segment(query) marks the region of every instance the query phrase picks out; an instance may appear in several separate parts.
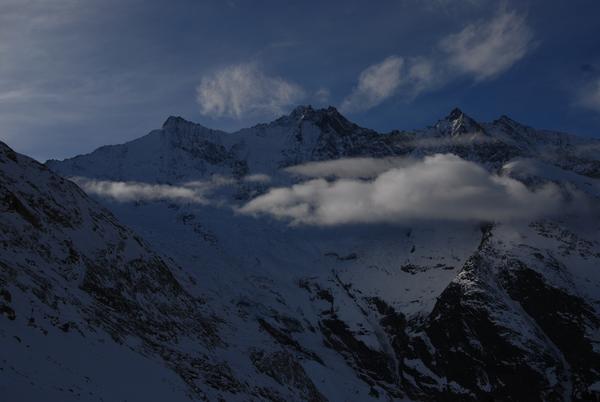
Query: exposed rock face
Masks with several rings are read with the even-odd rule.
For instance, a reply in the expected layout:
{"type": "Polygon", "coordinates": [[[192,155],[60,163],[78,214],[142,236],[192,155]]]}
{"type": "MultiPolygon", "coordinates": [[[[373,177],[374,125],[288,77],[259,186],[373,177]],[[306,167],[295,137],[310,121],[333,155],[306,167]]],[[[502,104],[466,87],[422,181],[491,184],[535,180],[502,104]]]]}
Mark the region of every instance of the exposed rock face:
{"type": "Polygon", "coordinates": [[[600,334],[600,322],[593,306],[578,295],[567,267],[561,267],[564,271],[556,283],[551,284],[546,277],[555,278],[557,261],[542,261],[534,270],[525,263],[526,255],[515,255],[515,250],[502,245],[502,240],[495,238],[494,231],[490,229],[476,253],[469,259],[455,279],[440,296],[424,328],[434,350],[431,357],[431,369],[461,387],[444,391],[454,393],[457,399],[548,400],[592,400],[598,395],[589,389],[598,377],[597,369],[600,355],[594,346],[600,334]]]}
{"type": "Polygon", "coordinates": [[[137,344],[134,348],[140,353],[153,355],[162,360],[192,386],[195,380],[186,371],[195,354],[203,354],[220,343],[217,330],[217,322],[203,311],[203,302],[187,293],[172,273],[174,266],[170,266],[133,232],[119,223],[111,213],[86,196],[75,184],[56,175],[43,165],[14,152],[5,145],[0,143],[0,225],[2,229],[0,236],[0,292],[3,296],[0,309],[16,324],[2,325],[4,335],[9,336],[18,323],[26,323],[31,329],[47,335],[49,331],[76,332],[82,337],[93,337],[97,331],[105,332],[118,344],[128,343],[133,338],[137,344]],[[197,340],[198,348],[187,351],[180,360],[171,360],[169,356],[179,353],[177,343],[184,338],[197,340]]]}
{"type": "Polygon", "coordinates": [[[457,108],[429,128],[414,132],[394,131],[386,135],[361,127],[349,121],[333,107],[316,110],[309,106],[300,106],[291,113],[268,124],[262,124],[233,133],[212,130],[179,117],[168,117],[161,130],[155,130],[146,136],[122,145],[102,147],[93,153],[62,161],[48,161],[50,167],[64,174],[86,176],[104,179],[143,181],[149,178],[164,183],[195,179],[210,174],[231,174],[236,177],[259,172],[268,173],[275,169],[310,161],[354,157],[422,156],[437,153],[454,153],[467,160],[473,160],[495,168],[517,157],[533,157],[589,177],[599,177],[600,163],[597,156],[585,149],[598,147],[598,141],[584,139],[562,133],[533,129],[504,116],[490,123],[479,123],[457,108]]]}
{"type": "MultiPolygon", "coordinates": [[[[304,369],[293,356],[284,351],[279,351],[271,353],[263,351],[253,351],[250,356],[253,363],[258,370],[272,378],[278,383],[282,385],[287,385],[296,388],[299,392],[298,397],[303,400],[314,402],[321,402],[326,400],[320,393],[306,373],[304,369]]],[[[272,400],[286,400],[282,397],[269,394],[264,395],[272,400]]]]}
{"type": "MultiPolygon", "coordinates": [[[[145,400],[424,400],[588,401],[600,399],[600,228],[593,218],[580,220],[567,216],[491,225],[471,222],[324,228],[290,227],[283,222],[241,216],[222,204],[243,202],[280,183],[294,184],[280,169],[301,163],[351,157],[391,157],[454,153],[495,173],[501,172],[534,187],[552,180],[563,188],[573,186],[591,197],[600,197],[596,180],[600,156],[591,151],[598,142],[526,127],[504,116],[491,123],[478,122],[457,109],[426,130],[383,134],[353,124],[335,110],[298,107],[288,116],[231,134],[214,130],[171,116],[160,129],[127,144],[105,147],[86,155],[47,165],[64,176],[154,185],[186,186],[190,183],[227,182],[213,203],[158,199],[124,202],[88,198],[76,185],[3,145],[0,149],[0,337],[20,351],[56,362],[64,376],[59,390],[39,381],[32,401],[47,391],[60,400],[76,399],[86,392],[108,400],[123,396],[109,393],[116,378],[90,370],[89,382],[66,374],[75,363],[66,356],[48,354],[46,346],[64,351],[56,336],[68,336],[74,348],[94,360],[92,351],[118,348],[103,366],[115,371],[124,360],[151,385],[145,400]],[[538,172],[523,172],[521,164],[535,162],[538,172]]],[[[5,379],[0,388],[16,394],[28,389],[18,378],[34,382],[57,368],[41,364],[38,377],[27,361],[5,351],[0,356],[5,379]]],[[[141,389],[134,383],[119,386],[122,392],[141,389]]]]}

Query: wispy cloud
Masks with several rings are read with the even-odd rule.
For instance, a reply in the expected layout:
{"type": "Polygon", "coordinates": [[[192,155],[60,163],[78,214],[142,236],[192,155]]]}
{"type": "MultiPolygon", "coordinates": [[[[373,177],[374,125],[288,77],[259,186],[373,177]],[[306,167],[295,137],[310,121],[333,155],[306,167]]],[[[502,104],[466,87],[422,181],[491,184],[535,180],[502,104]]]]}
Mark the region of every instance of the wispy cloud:
{"type": "Polygon", "coordinates": [[[283,113],[289,106],[297,103],[305,97],[305,91],[298,85],[280,77],[270,76],[264,73],[256,63],[245,63],[226,67],[202,78],[197,88],[197,100],[202,114],[214,117],[228,117],[238,119],[250,116],[271,116],[283,113]]]}
{"type": "Polygon", "coordinates": [[[317,161],[289,167],[284,170],[292,174],[306,177],[319,178],[335,177],[336,178],[372,178],[390,169],[398,167],[407,166],[415,161],[408,158],[394,158],[352,158],[340,159],[332,161],[317,161]]]}
{"type": "Polygon", "coordinates": [[[199,203],[207,203],[207,200],[203,197],[195,189],[181,186],[159,185],[135,182],[108,181],[94,180],[79,177],[71,179],[78,184],[87,194],[110,198],[119,202],[163,200],[184,201],[199,203]]]}
{"type": "Polygon", "coordinates": [[[244,181],[254,183],[266,183],[270,181],[271,181],[271,177],[267,174],[257,173],[258,174],[254,174],[248,175],[244,177],[244,181]]]}
{"type": "Polygon", "coordinates": [[[557,212],[563,204],[563,197],[557,185],[549,184],[534,191],[529,189],[521,182],[507,177],[491,174],[478,165],[449,154],[439,154],[416,161],[407,160],[403,165],[396,160],[372,160],[364,159],[357,161],[365,170],[362,174],[352,169],[355,160],[341,160],[297,167],[292,171],[305,173],[314,177],[335,175],[343,178],[330,181],[323,178],[312,179],[289,187],[275,188],[249,202],[240,209],[241,213],[256,215],[264,214],[291,221],[292,224],[331,225],[358,223],[385,223],[418,220],[487,221],[503,221],[540,216],[557,212]],[[372,180],[358,179],[365,176],[373,176],[372,180]]]}
{"type": "Polygon", "coordinates": [[[407,65],[407,82],[410,86],[407,96],[416,96],[422,92],[432,89],[438,84],[443,81],[443,75],[439,68],[436,64],[435,60],[423,57],[411,58],[407,65]]]}
{"type": "Polygon", "coordinates": [[[210,197],[215,190],[219,188],[235,184],[237,182],[233,178],[217,175],[213,175],[210,180],[194,181],[183,183],[179,185],[156,184],[128,181],[130,182],[102,180],[97,180],[84,177],[75,177],[70,178],[88,194],[111,199],[120,202],[165,200],[177,202],[186,202],[202,204],[219,203],[210,197]]]}
{"type": "Polygon", "coordinates": [[[462,72],[474,75],[476,80],[483,80],[491,78],[507,70],[526,55],[533,45],[533,34],[526,22],[525,17],[514,12],[503,9],[499,12],[489,21],[482,21],[468,25],[460,32],[448,36],[441,41],[440,47],[448,55],[450,63],[462,72]]]}
{"type": "Polygon", "coordinates": [[[401,57],[391,56],[381,62],[370,66],[360,73],[358,84],[349,96],[344,99],[340,107],[342,111],[350,112],[360,110],[368,109],[376,106],[393,95],[401,83],[401,71],[404,61],[401,57]]]}
{"type": "Polygon", "coordinates": [[[578,97],[578,104],[584,107],[595,111],[600,112],[600,77],[587,83],[579,90],[578,97]]]}
{"type": "Polygon", "coordinates": [[[320,88],[315,92],[314,97],[315,101],[320,104],[324,104],[328,102],[330,98],[331,94],[328,88],[320,88]]]}
{"type": "Polygon", "coordinates": [[[0,91],[0,102],[14,102],[23,101],[29,99],[31,95],[31,89],[15,89],[13,90],[0,91]]]}
{"type": "Polygon", "coordinates": [[[471,76],[477,81],[491,79],[506,71],[525,56],[534,46],[533,33],[524,16],[502,8],[491,19],[470,24],[459,32],[450,34],[442,39],[433,53],[427,56],[407,57],[393,55],[378,63],[368,67],[360,74],[357,85],[350,94],[341,102],[341,109],[346,112],[354,112],[368,110],[380,104],[393,96],[401,94],[404,99],[411,100],[420,94],[440,88],[460,76],[471,76]]]}

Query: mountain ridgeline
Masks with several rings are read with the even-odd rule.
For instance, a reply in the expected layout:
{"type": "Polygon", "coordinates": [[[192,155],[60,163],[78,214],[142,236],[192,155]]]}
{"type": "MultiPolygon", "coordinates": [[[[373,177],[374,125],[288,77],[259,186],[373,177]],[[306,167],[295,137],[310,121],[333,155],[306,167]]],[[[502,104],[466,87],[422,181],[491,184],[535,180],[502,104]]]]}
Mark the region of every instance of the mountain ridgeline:
{"type": "MultiPolygon", "coordinates": [[[[210,129],[177,117],[169,117],[161,128],[125,144],[104,146],[89,154],[42,165],[0,144],[0,341],[8,347],[0,348],[0,393],[10,400],[75,400],[378,401],[600,401],[600,225],[596,208],[600,194],[600,141],[528,127],[505,116],[491,122],[478,122],[458,109],[424,130],[382,133],[353,124],[332,107],[323,109],[301,106],[274,121],[230,133],[210,129]],[[264,196],[283,198],[284,190],[302,192],[302,184],[315,178],[299,175],[297,167],[340,161],[368,160],[374,166],[384,159],[401,171],[404,161],[418,161],[438,154],[452,154],[488,173],[493,183],[515,182],[532,192],[551,184],[566,199],[587,206],[529,219],[392,219],[388,222],[329,225],[292,224],[274,211],[272,216],[245,214],[243,206],[264,196]]],[[[350,179],[317,176],[319,187],[327,189],[350,179]]],[[[365,173],[355,180],[358,185],[376,180],[365,173]]]]}
{"type": "Polygon", "coordinates": [[[48,161],[47,165],[61,173],[124,180],[178,181],[186,178],[201,177],[213,173],[227,173],[237,177],[261,171],[269,173],[281,168],[311,161],[319,161],[350,157],[385,157],[450,153],[496,168],[517,157],[535,158],[588,177],[600,178],[600,163],[597,159],[599,141],[551,131],[531,129],[504,116],[490,123],[478,123],[458,109],[428,128],[414,132],[396,131],[381,133],[352,124],[333,107],[316,110],[309,106],[300,106],[291,113],[268,124],[261,124],[232,133],[213,130],[177,117],[168,117],[162,128],[136,140],[123,144],[102,147],[92,153],[61,161],[48,161]]]}

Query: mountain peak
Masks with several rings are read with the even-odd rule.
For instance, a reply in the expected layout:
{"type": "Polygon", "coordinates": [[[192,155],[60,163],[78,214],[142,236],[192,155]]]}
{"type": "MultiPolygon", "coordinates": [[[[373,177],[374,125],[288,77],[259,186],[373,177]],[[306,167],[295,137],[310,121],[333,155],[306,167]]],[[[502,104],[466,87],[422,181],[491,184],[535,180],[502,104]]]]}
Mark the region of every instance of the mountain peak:
{"type": "Polygon", "coordinates": [[[480,124],[457,107],[456,107],[444,118],[436,123],[435,127],[442,135],[457,136],[462,134],[483,132],[485,131],[480,124]]]}
{"type": "Polygon", "coordinates": [[[501,115],[498,119],[494,120],[493,124],[494,123],[499,123],[511,126],[522,126],[522,124],[509,117],[506,115],[501,115]]]}
{"type": "Polygon", "coordinates": [[[291,112],[290,116],[300,118],[306,117],[304,116],[312,114],[315,112],[311,105],[300,105],[295,108],[291,112]]]}
{"type": "Polygon", "coordinates": [[[315,109],[310,105],[300,105],[295,108],[290,114],[290,116],[298,118],[308,119],[316,117],[326,116],[343,117],[335,107],[330,105],[326,108],[315,109]]]}
{"type": "Polygon", "coordinates": [[[5,157],[15,162],[17,162],[17,155],[15,151],[11,149],[8,145],[0,141],[0,158],[5,157]]]}
{"type": "Polygon", "coordinates": [[[183,124],[195,124],[180,116],[176,116],[170,115],[165,121],[162,126],[163,130],[165,128],[175,127],[179,126],[183,124]]]}
{"type": "Polygon", "coordinates": [[[179,132],[183,133],[187,133],[196,135],[200,134],[215,133],[219,132],[218,130],[214,130],[206,127],[201,124],[197,123],[187,120],[180,116],[169,116],[163,124],[162,129],[169,132],[174,133],[179,132]]]}
{"type": "Polygon", "coordinates": [[[448,120],[455,120],[467,115],[460,109],[461,108],[456,107],[454,108],[453,108],[446,118],[448,120]]]}
{"type": "Polygon", "coordinates": [[[330,105],[326,108],[315,109],[310,105],[303,105],[295,108],[289,115],[292,119],[299,121],[310,121],[323,129],[333,129],[333,131],[344,132],[356,128],[356,125],[351,122],[338,111],[335,107],[330,105]]]}

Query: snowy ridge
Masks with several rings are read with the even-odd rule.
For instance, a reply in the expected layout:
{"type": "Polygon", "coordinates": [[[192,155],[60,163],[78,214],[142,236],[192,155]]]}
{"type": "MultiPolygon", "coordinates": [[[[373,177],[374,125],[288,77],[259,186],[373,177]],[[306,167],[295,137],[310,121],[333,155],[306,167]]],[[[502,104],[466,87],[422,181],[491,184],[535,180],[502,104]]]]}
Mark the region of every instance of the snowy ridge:
{"type": "Polygon", "coordinates": [[[177,346],[171,341],[185,337],[198,340],[198,349],[186,351],[191,355],[205,353],[216,341],[216,324],[203,313],[201,301],[190,296],[173,275],[174,266],[152,251],[144,241],[117,221],[112,214],[87,197],[76,185],[56,175],[35,161],[14,152],[4,144],[0,144],[1,239],[0,274],[0,287],[3,299],[0,304],[4,322],[0,329],[3,342],[12,346],[2,351],[3,373],[1,387],[12,389],[12,384],[29,383],[19,396],[31,400],[49,397],[59,400],[113,398],[119,396],[111,382],[122,383],[124,393],[136,394],[137,390],[118,378],[119,372],[112,373],[111,368],[124,364],[132,364],[127,370],[139,371],[142,379],[147,375],[158,380],[147,389],[165,397],[173,393],[185,395],[189,392],[183,380],[192,385],[191,378],[172,376],[160,381],[160,366],[135,355],[126,363],[121,355],[127,355],[134,351],[169,366],[176,372],[183,373],[185,361],[176,362],[160,359],[166,353],[177,353],[177,346]],[[102,365],[98,367],[76,360],[83,357],[95,361],[100,354],[102,365]],[[51,373],[55,371],[62,381],[56,382],[51,373]]]}
{"type": "Polygon", "coordinates": [[[61,161],[48,161],[49,166],[64,174],[123,180],[174,182],[218,173],[239,176],[252,173],[274,174],[279,168],[316,160],[328,160],[346,157],[360,157],[419,156],[440,153],[454,153],[468,160],[473,160],[496,168],[516,157],[533,157],[589,177],[600,177],[600,141],[578,137],[572,135],[527,127],[504,116],[490,123],[478,123],[459,109],[455,109],[446,117],[429,128],[414,132],[396,131],[384,134],[360,127],[350,122],[333,107],[316,110],[309,106],[300,106],[291,113],[268,124],[262,124],[232,133],[226,133],[209,129],[178,117],[169,117],[161,129],[126,144],[101,148],[92,153],[61,161]]]}
{"type": "MultiPolygon", "coordinates": [[[[164,296],[171,311],[195,311],[203,324],[198,329],[181,317],[180,332],[163,332],[151,349],[134,347],[132,352],[155,377],[168,379],[192,399],[341,401],[346,400],[593,400],[598,397],[600,279],[596,268],[600,260],[600,227],[592,215],[564,216],[508,223],[411,221],[390,224],[290,227],[286,221],[240,214],[238,207],[276,186],[289,186],[302,179],[285,168],[307,162],[335,160],[348,157],[387,158],[453,153],[494,173],[510,176],[533,188],[552,181],[568,192],[573,188],[594,200],[598,198],[598,141],[525,127],[505,117],[481,124],[457,109],[433,126],[417,132],[378,133],[351,123],[333,108],[317,110],[303,106],[272,122],[231,133],[217,132],[173,116],[160,129],[126,144],[104,147],[88,155],[46,163],[53,170],[80,183],[115,182],[110,194],[129,191],[140,198],[106,197],[106,186],[93,194],[97,201],[140,235],[149,259],[160,258],[163,275],[170,271],[179,291],[164,296]],[[174,189],[178,197],[143,197],[148,191],[174,189]],[[196,188],[200,198],[179,196],[196,188]]],[[[156,280],[154,274],[138,267],[128,284],[156,280]]],[[[144,343],[143,330],[114,325],[144,343]]],[[[2,185],[11,192],[23,183],[16,175],[2,185]]],[[[142,303],[153,316],[157,300],[142,303]]],[[[36,249],[27,242],[20,253],[24,256],[36,249]]],[[[132,289],[130,295],[145,296],[143,290],[132,289]]],[[[112,306],[118,318],[124,306],[112,306]]],[[[19,392],[21,386],[7,386],[10,392],[19,392]]],[[[6,358],[7,363],[20,361],[14,355],[6,358]]],[[[101,208],[82,194],[88,204],[101,208]]],[[[111,243],[101,238],[95,244],[111,243]]],[[[8,320],[5,329],[18,320],[8,320]]],[[[76,288],[88,295],[93,291],[76,288]]]]}

